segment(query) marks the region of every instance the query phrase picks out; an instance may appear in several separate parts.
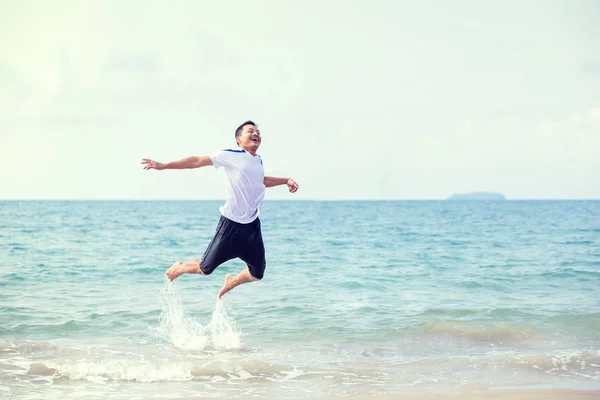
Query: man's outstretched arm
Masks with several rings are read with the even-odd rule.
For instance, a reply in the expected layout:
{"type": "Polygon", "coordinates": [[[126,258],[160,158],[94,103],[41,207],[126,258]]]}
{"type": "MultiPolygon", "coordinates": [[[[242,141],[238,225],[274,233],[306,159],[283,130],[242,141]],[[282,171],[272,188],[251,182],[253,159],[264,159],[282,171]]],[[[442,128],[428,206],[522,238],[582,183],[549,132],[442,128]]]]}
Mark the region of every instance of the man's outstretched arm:
{"type": "Polygon", "coordinates": [[[162,163],[149,159],[143,159],[141,164],[145,165],[144,168],[146,170],[154,169],[158,170],[171,169],[189,169],[198,168],[206,166],[213,165],[211,158],[208,156],[190,156],[192,157],[187,157],[180,160],[167,163],[162,163]]]}
{"type": "Polygon", "coordinates": [[[267,188],[270,187],[282,185],[287,185],[291,193],[295,193],[299,188],[298,184],[292,179],[290,178],[282,178],[266,176],[264,178],[264,184],[267,188]]]}

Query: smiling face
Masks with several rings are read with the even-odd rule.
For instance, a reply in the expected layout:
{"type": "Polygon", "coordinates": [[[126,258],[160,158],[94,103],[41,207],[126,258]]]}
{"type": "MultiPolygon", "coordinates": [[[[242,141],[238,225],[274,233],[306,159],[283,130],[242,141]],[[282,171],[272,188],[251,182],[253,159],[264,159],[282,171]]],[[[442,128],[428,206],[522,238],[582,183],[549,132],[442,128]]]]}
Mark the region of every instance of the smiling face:
{"type": "Polygon", "coordinates": [[[250,123],[247,123],[241,127],[241,132],[235,137],[239,147],[247,151],[253,155],[255,155],[256,152],[261,143],[261,137],[259,129],[254,125],[250,123]]]}

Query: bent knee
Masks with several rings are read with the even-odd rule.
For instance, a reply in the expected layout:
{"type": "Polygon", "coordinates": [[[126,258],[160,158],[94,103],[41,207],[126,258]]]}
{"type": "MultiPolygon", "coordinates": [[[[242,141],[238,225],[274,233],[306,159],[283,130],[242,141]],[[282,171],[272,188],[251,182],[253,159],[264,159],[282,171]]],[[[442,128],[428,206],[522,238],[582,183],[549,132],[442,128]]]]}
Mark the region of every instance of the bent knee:
{"type": "Polygon", "coordinates": [[[204,260],[200,259],[194,261],[198,261],[198,267],[201,274],[207,276],[212,274],[212,273],[216,268],[216,267],[209,264],[208,263],[203,265],[202,261],[204,260]]]}
{"type": "Polygon", "coordinates": [[[253,280],[254,281],[258,281],[262,280],[262,279],[264,275],[263,273],[254,273],[256,274],[250,273],[250,275],[253,280]]]}

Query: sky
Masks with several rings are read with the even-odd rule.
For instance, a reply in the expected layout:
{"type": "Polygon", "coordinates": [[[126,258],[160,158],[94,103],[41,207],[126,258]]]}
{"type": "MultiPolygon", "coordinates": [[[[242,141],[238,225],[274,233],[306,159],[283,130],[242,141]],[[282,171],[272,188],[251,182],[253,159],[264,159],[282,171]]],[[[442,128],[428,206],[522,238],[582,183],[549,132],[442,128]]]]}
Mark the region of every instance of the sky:
{"type": "Polygon", "coordinates": [[[225,172],[211,167],[181,171],[144,171],[140,163],[143,157],[165,162],[236,146],[233,130],[248,118],[257,122],[264,140],[259,150],[267,175],[295,178],[301,189],[292,195],[283,187],[269,188],[265,199],[444,199],[456,192],[497,191],[512,199],[600,199],[600,23],[599,1],[403,1],[397,0],[209,1],[0,1],[0,199],[224,199],[225,172]]]}

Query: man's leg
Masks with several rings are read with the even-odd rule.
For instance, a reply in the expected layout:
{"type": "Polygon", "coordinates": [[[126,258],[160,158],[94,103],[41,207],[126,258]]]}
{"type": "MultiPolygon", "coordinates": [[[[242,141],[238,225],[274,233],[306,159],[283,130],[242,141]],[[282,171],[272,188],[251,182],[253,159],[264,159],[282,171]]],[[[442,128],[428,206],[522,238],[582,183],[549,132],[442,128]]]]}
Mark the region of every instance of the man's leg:
{"type": "Polygon", "coordinates": [[[244,268],[238,275],[234,276],[228,274],[226,275],[224,284],[218,294],[218,298],[221,299],[222,296],[234,288],[240,285],[245,283],[252,282],[260,280],[260,279],[252,276],[249,271],[248,267],[244,268]]]}
{"type": "Polygon", "coordinates": [[[260,220],[257,219],[245,228],[246,242],[241,246],[239,258],[248,265],[237,276],[226,275],[224,284],[218,294],[219,300],[225,294],[237,286],[246,283],[261,280],[264,275],[266,265],[265,252],[260,226],[260,220]]]}
{"type": "Polygon", "coordinates": [[[227,240],[223,238],[234,236],[226,233],[232,229],[232,222],[221,216],[215,234],[204,254],[202,259],[195,259],[182,264],[179,260],[169,268],[165,274],[171,282],[182,274],[196,274],[209,275],[220,265],[226,261],[235,257],[235,253],[232,253],[232,244],[227,240]]]}
{"type": "Polygon", "coordinates": [[[164,273],[171,282],[181,275],[186,273],[191,274],[204,274],[200,268],[201,259],[195,259],[183,263],[180,261],[176,262],[164,273]]]}

